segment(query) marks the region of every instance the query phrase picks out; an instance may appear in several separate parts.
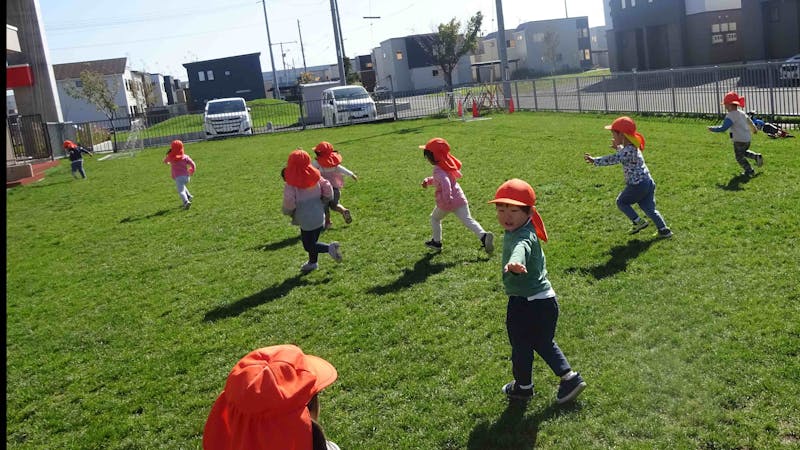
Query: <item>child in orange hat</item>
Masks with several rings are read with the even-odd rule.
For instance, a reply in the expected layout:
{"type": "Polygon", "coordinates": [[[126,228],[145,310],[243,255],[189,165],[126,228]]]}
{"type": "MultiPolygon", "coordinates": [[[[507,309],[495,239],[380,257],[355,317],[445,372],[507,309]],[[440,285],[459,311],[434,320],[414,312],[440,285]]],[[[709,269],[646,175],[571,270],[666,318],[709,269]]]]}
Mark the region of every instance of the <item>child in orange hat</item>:
{"type": "Polygon", "coordinates": [[[186,186],[189,182],[196,169],[195,163],[189,156],[185,154],[184,145],[181,140],[174,140],[163,162],[171,166],[171,175],[176,184],[178,194],[181,200],[184,209],[189,209],[193,198],[192,194],[188,190],[186,186]]]}
{"type": "Polygon", "coordinates": [[[286,344],[260,348],[245,355],[233,368],[228,376],[225,388],[216,400],[209,414],[203,433],[203,450],[264,450],[317,449],[340,450],[336,444],[327,440],[319,422],[319,393],[337,379],[338,374],[334,366],[324,359],[305,353],[295,345],[286,344]]]}
{"type": "Polygon", "coordinates": [[[341,214],[347,224],[352,222],[351,212],[340,203],[341,189],[344,185],[343,174],[350,177],[356,182],[358,179],[357,175],[345,167],[341,165],[342,157],[340,153],[333,148],[332,144],[326,141],[322,141],[313,149],[317,159],[312,161],[312,165],[319,170],[322,176],[330,182],[333,188],[333,199],[331,204],[336,206],[325,207],[325,223],[324,228],[329,229],[332,225],[330,218],[330,209],[333,209],[341,214]]]}
{"type": "Polygon", "coordinates": [[[712,132],[723,132],[730,129],[730,136],[733,142],[734,153],[737,163],[741,166],[744,171],[741,175],[751,177],[755,175],[755,171],[746,158],[753,159],[758,167],[763,166],[763,155],[750,151],[751,133],[757,133],[757,128],[749,116],[740,107],[744,108],[745,104],[745,98],[741,97],[734,91],[730,91],[724,96],[723,103],[727,112],[722,124],[718,126],[709,126],[708,130],[712,132]]]}
{"type": "Polygon", "coordinates": [[[333,195],[332,187],[329,181],[322,177],[317,169],[312,166],[310,157],[303,149],[296,149],[290,153],[286,167],[282,173],[285,183],[282,209],[283,213],[292,217],[292,223],[299,225],[301,232],[301,238],[304,248],[308,254],[308,259],[301,267],[301,271],[305,273],[318,269],[318,253],[328,253],[335,261],[340,262],[342,258],[339,242],[323,243],[318,241],[324,225],[324,208],[331,203],[333,195]]]}
{"type": "Polygon", "coordinates": [[[617,206],[633,223],[630,234],[637,233],[649,225],[647,221],[639,216],[631,205],[636,203],[657,226],[659,237],[668,238],[673,235],[660,213],[656,208],[655,197],[656,185],[645,162],[643,155],[645,144],[644,136],[637,132],[635,122],[629,117],[623,116],[614,120],[612,124],[604,127],[612,132],[612,141],[611,148],[616,149],[615,153],[600,157],[594,157],[587,153],[583,154],[586,162],[595,166],[606,166],[616,164],[622,164],[626,186],[616,199],[617,206]]]}
{"type": "Polygon", "coordinates": [[[432,239],[426,242],[425,245],[436,250],[442,250],[442,220],[449,213],[454,213],[469,230],[473,232],[480,241],[482,246],[487,253],[492,253],[494,249],[493,241],[494,237],[493,233],[485,231],[482,227],[471,215],[466,197],[457,181],[462,175],[460,170],[462,163],[450,153],[450,147],[447,141],[441,138],[432,138],[423,146],[419,146],[428,162],[433,166],[433,176],[425,178],[420,185],[425,188],[433,184],[436,188],[435,194],[436,204],[430,216],[430,220],[432,228],[432,239]]]}
{"type": "Polygon", "coordinates": [[[514,380],[503,386],[502,391],[509,399],[528,400],[534,395],[532,372],[534,353],[538,354],[561,380],[556,398],[560,405],[576,398],[587,385],[579,373],[573,371],[563,353],[554,340],[559,310],[556,295],[547,277],[547,271],[541,241],[547,241],[547,231],[535,206],[536,198],[533,188],[525,181],[518,179],[511,179],[502,184],[497,190],[494,199],[489,202],[495,204],[498,222],[505,230],[502,258],[503,282],[508,299],[506,321],[507,332],[512,349],[511,356],[514,380]]]}
{"type": "Polygon", "coordinates": [[[84,180],[87,178],[83,165],[83,160],[82,155],[86,154],[93,158],[93,153],[83,147],[76,144],[70,140],[65,140],[63,143],[63,147],[66,152],[69,159],[70,159],[72,176],[77,179],[76,172],[80,174],[84,180]]]}

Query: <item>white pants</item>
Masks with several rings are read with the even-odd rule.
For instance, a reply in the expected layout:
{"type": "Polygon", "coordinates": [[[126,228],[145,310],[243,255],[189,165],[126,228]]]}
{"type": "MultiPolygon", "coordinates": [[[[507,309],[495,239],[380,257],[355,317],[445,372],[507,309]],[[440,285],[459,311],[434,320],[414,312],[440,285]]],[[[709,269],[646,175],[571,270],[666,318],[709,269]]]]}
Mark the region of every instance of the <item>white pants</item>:
{"type": "Polygon", "coordinates": [[[432,229],[432,239],[437,242],[441,242],[442,238],[442,227],[441,222],[446,215],[451,212],[456,215],[467,228],[472,231],[480,240],[485,232],[479,223],[471,217],[470,211],[468,205],[464,205],[452,211],[445,211],[438,208],[438,206],[434,208],[430,216],[430,218],[432,229]]]}
{"type": "Polygon", "coordinates": [[[186,187],[190,180],[190,176],[177,176],[175,179],[176,186],[178,194],[183,204],[185,204],[189,201],[189,197],[191,197],[190,193],[186,187]]]}

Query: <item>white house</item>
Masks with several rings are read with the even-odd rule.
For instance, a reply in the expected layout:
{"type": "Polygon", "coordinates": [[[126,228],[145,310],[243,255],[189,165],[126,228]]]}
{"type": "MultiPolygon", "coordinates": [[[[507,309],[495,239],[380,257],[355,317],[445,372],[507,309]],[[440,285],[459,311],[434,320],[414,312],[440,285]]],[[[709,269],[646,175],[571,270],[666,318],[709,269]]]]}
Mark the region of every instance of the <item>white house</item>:
{"type": "MultiPolygon", "coordinates": [[[[373,49],[372,59],[375,64],[375,73],[377,85],[389,88],[396,92],[420,90],[444,87],[445,83],[442,74],[441,67],[434,63],[424,51],[419,41],[430,35],[413,35],[400,38],[392,38],[381,42],[379,47],[373,49]]],[[[453,70],[452,77],[453,85],[465,84],[473,82],[469,56],[465,54],[453,70]]]]}

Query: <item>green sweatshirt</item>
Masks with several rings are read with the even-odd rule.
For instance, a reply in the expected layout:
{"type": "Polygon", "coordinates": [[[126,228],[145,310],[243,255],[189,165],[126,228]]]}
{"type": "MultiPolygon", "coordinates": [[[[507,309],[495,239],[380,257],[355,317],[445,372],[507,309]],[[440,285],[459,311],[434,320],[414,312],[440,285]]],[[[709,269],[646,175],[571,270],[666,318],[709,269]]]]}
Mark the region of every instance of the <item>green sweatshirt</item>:
{"type": "Polygon", "coordinates": [[[551,285],[547,278],[547,274],[545,257],[530,219],[526,224],[511,232],[506,231],[503,239],[502,269],[510,262],[525,264],[528,273],[515,274],[509,271],[502,274],[506,295],[528,297],[550,289],[551,285]]]}

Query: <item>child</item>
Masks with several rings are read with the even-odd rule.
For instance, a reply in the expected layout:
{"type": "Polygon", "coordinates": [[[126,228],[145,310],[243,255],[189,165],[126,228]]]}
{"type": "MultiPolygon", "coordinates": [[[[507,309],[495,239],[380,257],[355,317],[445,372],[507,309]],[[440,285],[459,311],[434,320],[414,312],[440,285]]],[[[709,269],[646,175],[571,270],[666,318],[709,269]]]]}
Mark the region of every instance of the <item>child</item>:
{"type": "Polygon", "coordinates": [[[350,177],[355,181],[359,180],[355,174],[341,165],[342,157],[333,147],[329,142],[323,141],[318,144],[314,149],[317,158],[311,164],[320,171],[321,175],[331,183],[333,190],[333,199],[330,204],[335,206],[326,206],[325,211],[325,221],[324,228],[329,229],[332,225],[330,218],[330,209],[332,208],[343,215],[345,222],[348,224],[352,222],[352,217],[350,211],[339,203],[341,189],[344,183],[343,178],[343,174],[350,177]]]}
{"type": "Polygon", "coordinates": [[[670,238],[673,234],[656,208],[655,197],[656,184],[651,176],[642,154],[645,144],[645,139],[640,133],[636,132],[636,125],[631,118],[624,116],[618,118],[604,128],[612,131],[612,146],[617,153],[595,158],[585,152],[584,157],[585,161],[596,166],[606,166],[621,163],[626,183],[626,186],[616,199],[617,207],[634,223],[629,234],[635,234],[648,226],[648,222],[637,214],[631,205],[637,203],[647,216],[651,218],[658,228],[658,236],[664,238],[670,238]]]}
{"type": "Polygon", "coordinates": [[[780,125],[773,123],[767,122],[757,117],[755,111],[751,111],[747,113],[757,130],[764,132],[767,136],[773,139],[782,138],[793,138],[794,136],[785,131],[780,125]]]}
{"type": "Polygon", "coordinates": [[[323,429],[319,424],[319,393],[338,378],[337,370],[330,362],[316,356],[305,354],[296,345],[286,344],[260,348],[245,355],[230,371],[224,389],[214,403],[204,428],[203,437],[203,449],[208,450],[223,450],[319,449],[340,450],[336,444],[326,439],[323,429]]]}
{"type": "Polygon", "coordinates": [[[723,132],[731,128],[730,136],[733,142],[734,152],[736,160],[744,171],[741,175],[750,177],[755,176],[755,172],[746,158],[754,159],[758,167],[763,166],[763,155],[750,151],[751,132],[756,134],[757,130],[751,119],[741,110],[737,109],[740,106],[744,107],[745,99],[741,97],[735,92],[731,91],[724,96],[723,103],[727,112],[724,120],[722,124],[718,126],[709,126],[708,130],[712,132],[723,132]]]}
{"type": "Polygon", "coordinates": [[[179,197],[185,210],[190,208],[193,197],[186,187],[190,180],[190,176],[194,174],[196,167],[195,163],[189,156],[184,153],[184,146],[181,140],[174,140],[163,162],[171,166],[171,176],[175,181],[179,197]]]}
{"type": "Polygon", "coordinates": [[[337,263],[342,260],[339,242],[333,242],[329,244],[317,242],[324,225],[324,212],[325,206],[331,203],[333,192],[330,182],[321,176],[319,171],[311,165],[311,157],[301,149],[296,149],[290,153],[287,165],[283,174],[285,180],[284,195],[282,209],[283,213],[292,217],[292,223],[299,225],[301,232],[301,238],[304,248],[308,254],[308,260],[301,267],[301,272],[306,273],[318,269],[318,253],[328,253],[337,263]]]}
{"type": "Polygon", "coordinates": [[[434,184],[436,188],[435,194],[436,204],[430,216],[430,220],[432,228],[432,239],[426,242],[425,245],[436,250],[442,250],[442,220],[450,212],[454,213],[468,229],[472,231],[481,242],[482,246],[487,253],[492,253],[494,249],[493,241],[494,237],[493,233],[485,231],[479,223],[471,217],[468,202],[457,180],[462,177],[460,169],[462,165],[460,161],[450,154],[450,147],[447,141],[441,138],[433,138],[419,148],[424,150],[422,155],[434,166],[433,176],[425,178],[420,185],[424,188],[434,184]]]}
{"type": "Polygon", "coordinates": [[[511,357],[514,380],[503,386],[502,391],[510,399],[528,400],[534,395],[532,369],[535,351],[561,380],[556,398],[559,405],[575,399],[587,385],[579,373],[573,371],[566,358],[554,340],[559,310],[556,295],[547,277],[546,263],[540,241],[547,241],[547,232],[542,220],[535,207],[536,197],[533,188],[523,180],[512,179],[502,184],[496,192],[494,199],[489,202],[495,204],[498,222],[505,230],[502,258],[503,270],[502,279],[508,299],[506,321],[507,332],[512,349],[511,357]]]}
{"type": "Polygon", "coordinates": [[[71,162],[71,172],[73,177],[77,179],[76,171],[81,175],[83,179],[87,179],[83,165],[82,155],[86,154],[93,158],[93,153],[69,140],[64,140],[63,146],[71,162]]]}

